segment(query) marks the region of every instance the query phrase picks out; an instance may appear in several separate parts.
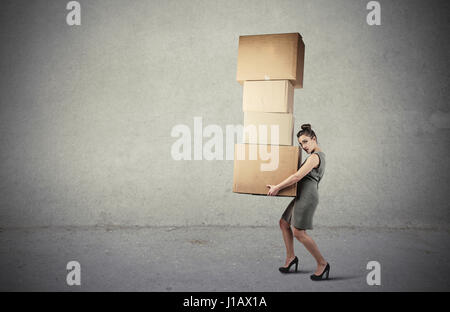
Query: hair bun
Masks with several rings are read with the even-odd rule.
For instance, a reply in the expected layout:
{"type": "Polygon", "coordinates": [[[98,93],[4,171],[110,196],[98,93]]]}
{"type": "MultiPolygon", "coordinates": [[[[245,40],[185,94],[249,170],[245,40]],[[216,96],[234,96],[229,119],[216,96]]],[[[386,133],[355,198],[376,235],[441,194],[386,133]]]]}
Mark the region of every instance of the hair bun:
{"type": "Polygon", "coordinates": [[[301,129],[305,130],[310,129],[311,129],[311,125],[309,124],[303,124],[301,127],[301,129]]]}

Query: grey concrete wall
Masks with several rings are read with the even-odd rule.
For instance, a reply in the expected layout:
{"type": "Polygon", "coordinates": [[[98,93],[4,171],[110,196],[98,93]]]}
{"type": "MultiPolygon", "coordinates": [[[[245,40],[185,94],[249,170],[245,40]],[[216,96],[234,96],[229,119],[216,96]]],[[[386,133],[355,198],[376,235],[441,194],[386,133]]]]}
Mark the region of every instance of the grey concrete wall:
{"type": "Polygon", "coordinates": [[[304,88],[295,90],[295,133],[302,123],[311,123],[327,156],[327,170],[319,188],[320,202],[315,218],[316,226],[448,227],[449,143],[449,80],[448,1],[381,1],[381,27],[366,24],[367,1],[259,1],[138,1],[81,1],[81,26],[70,27],[65,23],[67,1],[2,1],[0,11],[1,71],[0,114],[0,227],[80,225],[275,225],[290,199],[236,194],[232,192],[233,160],[206,160],[176,161],[171,156],[171,129],[178,124],[186,124],[193,130],[193,117],[202,116],[204,126],[216,124],[223,128],[230,124],[243,124],[242,87],[235,81],[239,35],[292,32],[301,32],[306,46],[304,88]]]}

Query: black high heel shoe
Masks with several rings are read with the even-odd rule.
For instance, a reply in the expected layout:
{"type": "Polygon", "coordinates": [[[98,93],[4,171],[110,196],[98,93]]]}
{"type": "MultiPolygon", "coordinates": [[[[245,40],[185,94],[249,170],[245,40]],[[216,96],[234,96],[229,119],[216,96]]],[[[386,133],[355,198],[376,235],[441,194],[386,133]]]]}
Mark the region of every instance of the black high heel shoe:
{"type": "Polygon", "coordinates": [[[330,266],[328,262],[324,270],[321,275],[316,275],[314,274],[310,276],[312,280],[317,281],[324,279],[324,280],[328,279],[329,276],[330,266]]]}
{"type": "Polygon", "coordinates": [[[281,273],[288,273],[290,269],[290,268],[294,263],[295,265],[295,272],[297,272],[298,266],[298,259],[296,255],[295,258],[289,263],[288,267],[280,267],[279,270],[281,273]]]}

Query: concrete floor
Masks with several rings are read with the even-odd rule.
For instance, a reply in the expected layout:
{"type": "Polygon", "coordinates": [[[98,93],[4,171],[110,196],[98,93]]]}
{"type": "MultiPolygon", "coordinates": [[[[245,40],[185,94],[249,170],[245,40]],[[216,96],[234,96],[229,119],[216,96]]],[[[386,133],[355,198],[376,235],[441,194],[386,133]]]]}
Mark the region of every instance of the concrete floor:
{"type": "Polygon", "coordinates": [[[280,274],[277,268],[284,263],[284,247],[279,227],[162,227],[148,228],[92,227],[81,228],[60,228],[3,229],[0,233],[0,290],[5,291],[223,291],[268,291],[285,292],[308,291],[450,291],[449,273],[450,267],[448,244],[450,240],[450,232],[443,230],[337,228],[317,227],[308,233],[313,237],[331,266],[330,281],[312,282],[309,277],[315,269],[315,263],[312,257],[299,242],[295,242],[296,253],[300,260],[300,272],[295,274],[280,274]],[[81,264],[81,286],[67,286],[66,281],[66,264],[73,259],[81,264]],[[366,265],[371,259],[381,263],[381,286],[368,286],[366,280],[367,270],[366,265]]]}

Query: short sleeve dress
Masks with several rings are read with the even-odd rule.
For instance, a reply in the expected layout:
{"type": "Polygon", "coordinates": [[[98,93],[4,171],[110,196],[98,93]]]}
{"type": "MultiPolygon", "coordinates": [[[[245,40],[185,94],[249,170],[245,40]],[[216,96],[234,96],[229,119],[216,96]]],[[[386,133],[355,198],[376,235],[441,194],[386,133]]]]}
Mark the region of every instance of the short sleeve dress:
{"type": "MultiPolygon", "coordinates": [[[[293,226],[298,229],[313,229],[313,216],[319,202],[318,189],[318,185],[323,176],[325,168],[325,154],[322,152],[314,152],[314,154],[318,154],[320,161],[318,168],[313,168],[310,172],[297,183],[297,192],[296,196],[289,204],[283,213],[282,218],[293,226]]],[[[303,162],[300,167],[305,163],[303,162]]]]}

